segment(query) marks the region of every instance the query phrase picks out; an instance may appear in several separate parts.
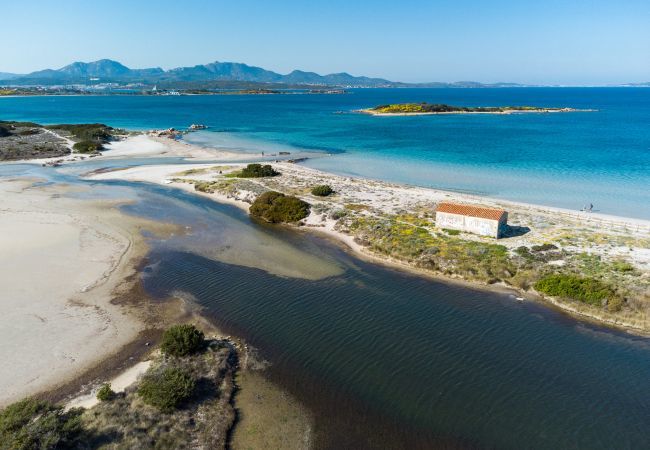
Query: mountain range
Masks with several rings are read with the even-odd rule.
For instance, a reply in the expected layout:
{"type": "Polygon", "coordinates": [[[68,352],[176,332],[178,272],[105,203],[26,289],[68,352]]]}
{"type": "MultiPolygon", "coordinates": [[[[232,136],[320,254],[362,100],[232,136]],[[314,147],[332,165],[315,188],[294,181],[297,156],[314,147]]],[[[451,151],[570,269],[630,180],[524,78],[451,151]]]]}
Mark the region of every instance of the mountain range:
{"type": "Polygon", "coordinates": [[[296,70],[286,75],[241,63],[227,62],[217,62],[189,67],[181,67],[165,71],[161,68],[131,69],[116,61],[105,59],[92,62],[75,62],[59,69],[47,69],[21,75],[0,72],[0,80],[9,81],[13,85],[47,85],[70,84],[88,84],[100,82],[153,84],[158,83],[224,81],[302,85],[371,87],[388,86],[391,82],[383,79],[363,77],[356,77],[346,73],[324,75],[296,70]]]}
{"type": "Polygon", "coordinates": [[[345,72],[322,75],[312,72],[297,70],[285,75],[247,64],[231,62],[217,62],[189,67],[182,67],[166,70],[160,68],[132,69],[108,58],[93,62],[75,62],[59,69],[47,69],[25,74],[0,73],[0,83],[16,86],[43,86],[81,84],[114,83],[122,84],[137,83],[148,85],[156,85],[166,88],[214,88],[222,86],[233,87],[239,84],[249,87],[253,84],[262,84],[277,87],[323,86],[334,87],[451,87],[518,86],[512,83],[503,83],[488,85],[475,82],[440,83],[426,83],[412,84],[390,81],[385,79],[351,75],[345,72]]]}

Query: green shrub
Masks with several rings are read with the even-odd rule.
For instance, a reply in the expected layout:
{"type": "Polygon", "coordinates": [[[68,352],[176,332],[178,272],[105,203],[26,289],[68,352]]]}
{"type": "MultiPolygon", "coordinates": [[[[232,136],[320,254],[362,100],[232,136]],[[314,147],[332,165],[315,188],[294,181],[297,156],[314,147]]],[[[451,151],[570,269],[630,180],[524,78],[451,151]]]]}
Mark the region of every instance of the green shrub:
{"type": "Polygon", "coordinates": [[[330,195],[334,193],[334,190],[328,185],[317,185],[312,188],[311,193],[316,196],[320,196],[325,197],[330,195]]]}
{"type": "Polygon", "coordinates": [[[105,401],[109,401],[115,398],[115,393],[111,388],[111,387],[110,383],[106,383],[101,386],[97,393],[96,398],[101,401],[103,402],[105,401]]]}
{"type": "Polygon", "coordinates": [[[552,274],[540,279],[534,286],[537,291],[553,296],[561,297],[576,300],[593,305],[601,306],[604,300],[615,296],[613,289],[609,286],[595,279],[582,277],[570,274],[552,274]]]}
{"type": "Polygon", "coordinates": [[[450,229],[443,228],[443,231],[450,235],[455,236],[460,234],[460,230],[450,229]]]}
{"type": "Polygon", "coordinates": [[[309,215],[310,209],[310,205],[296,197],[290,196],[286,196],[281,193],[273,191],[269,191],[258,196],[249,209],[251,216],[259,218],[271,223],[279,223],[296,222],[303,219],[309,215]]]}
{"type": "Polygon", "coordinates": [[[559,248],[558,247],[552,244],[548,243],[545,243],[541,245],[535,245],[531,247],[531,250],[535,252],[543,252],[551,250],[556,250],[559,248]]]}
{"type": "Polygon", "coordinates": [[[611,264],[615,271],[626,273],[633,272],[635,269],[633,265],[625,261],[615,261],[611,264]]]}
{"type": "Polygon", "coordinates": [[[94,123],[96,124],[63,124],[47,126],[46,128],[57,131],[65,131],[70,133],[74,137],[82,141],[86,140],[91,141],[95,141],[105,143],[109,141],[114,131],[114,129],[103,124],[94,123]]]}
{"type": "Polygon", "coordinates": [[[0,448],[21,450],[71,448],[82,431],[80,416],[82,409],[73,409],[65,413],[63,407],[34,399],[26,399],[9,406],[0,412],[0,448]]]}
{"type": "Polygon", "coordinates": [[[18,133],[21,136],[26,136],[35,135],[41,133],[41,130],[38,128],[29,128],[24,130],[23,130],[18,133]]]}
{"type": "Polygon", "coordinates": [[[195,353],[203,348],[204,344],[204,333],[196,328],[194,325],[186,324],[173,326],[164,332],[161,347],[161,352],[174,356],[186,356],[195,353]]]}
{"type": "Polygon", "coordinates": [[[189,373],[181,369],[172,367],[169,367],[164,369],[148,372],[143,378],[138,388],[138,393],[144,402],[157,408],[164,412],[170,412],[177,408],[184,401],[191,397],[195,387],[195,380],[189,373]]]}
{"type": "Polygon", "coordinates": [[[513,251],[518,255],[527,258],[529,258],[533,255],[531,255],[529,250],[528,247],[524,246],[519,246],[513,251]]]}
{"type": "Polygon", "coordinates": [[[618,296],[614,296],[616,297],[612,297],[607,300],[607,307],[608,311],[613,312],[617,312],[621,310],[623,306],[624,301],[622,297],[618,296]]]}
{"type": "Polygon", "coordinates": [[[330,218],[334,220],[338,220],[348,215],[348,211],[347,211],[343,209],[337,209],[339,210],[335,210],[330,213],[330,218]]]}
{"type": "Polygon", "coordinates": [[[73,145],[73,149],[75,152],[84,154],[95,153],[103,149],[103,145],[100,142],[88,140],[84,140],[76,143],[73,145]]]}
{"type": "Polygon", "coordinates": [[[280,175],[280,172],[273,169],[271,165],[252,164],[248,164],[247,167],[238,172],[233,173],[228,175],[233,177],[248,178],[271,177],[280,175]]]}

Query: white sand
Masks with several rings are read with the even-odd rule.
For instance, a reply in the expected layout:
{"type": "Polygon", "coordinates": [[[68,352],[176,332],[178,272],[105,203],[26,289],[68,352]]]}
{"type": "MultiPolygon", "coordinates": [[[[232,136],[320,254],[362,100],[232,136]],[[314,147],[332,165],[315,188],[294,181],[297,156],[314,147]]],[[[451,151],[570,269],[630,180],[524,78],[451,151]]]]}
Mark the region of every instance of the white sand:
{"type": "MultiPolygon", "coordinates": [[[[152,363],[153,362],[150,360],[140,362],[129,368],[117,376],[107,381],[110,385],[112,390],[117,393],[124,392],[125,389],[136,383],[143,374],[148,370],[152,363]]],[[[78,407],[90,408],[99,403],[97,396],[97,392],[102,385],[96,387],[88,393],[75,398],[70,401],[66,404],[66,409],[78,407]]]]}
{"type": "Polygon", "coordinates": [[[0,306],[2,310],[0,317],[0,406],[71,380],[133,339],[141,328],[140,322],[121,308],[110,303],[114,289],[132,272],[130,261],[137,252],[129,225],[130,221],[114,209],[103,207],[84,201],[55,196],[61,192],[61,187],[32,188],[30,181],[0,180],[0,306]]]}
{"type": "Polygon", "coordinates": [[[152,156],[180,157],[189,159],[208,160],[240,160],[244,158],[262,157],[261,153],[258,155],[253,154],[244,156],[238,153],[218,149],[201,147],[189,144],[185,142],[167,138],[142,134],[129,137],[123,140],[110,143],[105,146],[106,150],[102,152],[101,158],[147,157],[152,156]]]}

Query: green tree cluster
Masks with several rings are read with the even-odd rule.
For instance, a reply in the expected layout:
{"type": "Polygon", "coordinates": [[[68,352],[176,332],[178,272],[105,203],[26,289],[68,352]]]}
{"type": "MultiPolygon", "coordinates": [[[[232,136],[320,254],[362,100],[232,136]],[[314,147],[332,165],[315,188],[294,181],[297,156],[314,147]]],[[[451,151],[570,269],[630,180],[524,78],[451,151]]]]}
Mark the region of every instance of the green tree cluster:
{"type": "Polygon", "coordinates": [[[196,382],[190,373],[182,369],[173,367],[166,368],[146,373],[141,382],[137,392],[144,402],[159,409],[164,412],[170,412],[174,410],[192,395],[194,391],[196,382]]]}
{"type": "Polygon", "coordinates": [[[166,330],[163,335],[161,347],[161,351],[165,354],[180,357],[187,356],[201,350],[204,346],[204,333],[191,324],[183,324],[181,325],[175,325],[166,330]]]}
{"type": "Polygon", "coordinates": [[[298,198],[293,196],[287,196],[281,193],[273,191],[269,191],[258,196],[251,206],[249,210],[251,216],[264,220],[271,223],[286,223],[299,221],[307,217],[310,211],[310,205],[298,198]]]}
{"type": "Polygon", "coordinates": [[[263,165],[255,163],[253,164],[248,164],[247,167],[235,174],[236,177],[245,178],[250,178],[271,177],[280,175],[280,172],[273,169],[271,165],[263,165]]]}

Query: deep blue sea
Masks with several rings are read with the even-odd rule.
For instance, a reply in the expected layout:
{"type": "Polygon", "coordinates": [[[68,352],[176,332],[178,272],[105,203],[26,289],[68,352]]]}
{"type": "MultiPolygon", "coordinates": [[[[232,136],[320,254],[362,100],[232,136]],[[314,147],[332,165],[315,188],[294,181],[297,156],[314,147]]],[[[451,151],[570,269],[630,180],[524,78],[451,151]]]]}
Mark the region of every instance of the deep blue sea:
{"type": "Polygon", "coordinates": [[[192,123],[202,123],[210,126],[210,131],[189,135],[188,139],[204,145],[219,145],[244,152],[309,151],[318,152],[305,165],[341,174],[354,175],[574,209],[593,202],[594,209],[602,213],[650,219],[650,88],[506,88],[500,89],[357,89],[341,95],[245,95],[158,97],[132,96],[0,98],[0,119],[31,120],[45,123],[68,122],[98,122],[131,129],[186,127],[192,123]],[[598,111],[555,114],[466,115],[394,117],[374,117],[351,112],[357,109],[387,103],[420,101],[471,106],[525,105],[593,109],[598,111]]]}

